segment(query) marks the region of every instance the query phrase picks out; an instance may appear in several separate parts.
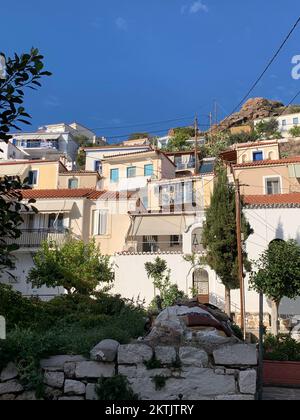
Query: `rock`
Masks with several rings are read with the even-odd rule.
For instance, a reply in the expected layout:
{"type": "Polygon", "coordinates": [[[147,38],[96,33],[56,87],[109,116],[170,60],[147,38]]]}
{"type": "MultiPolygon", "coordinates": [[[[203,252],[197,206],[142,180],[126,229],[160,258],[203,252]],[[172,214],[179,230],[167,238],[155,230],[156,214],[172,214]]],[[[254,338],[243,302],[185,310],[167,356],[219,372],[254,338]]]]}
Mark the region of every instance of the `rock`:
{"type": "Polygon", "coordinates": [[[174,347],[168,346],[157,346],[155,349],[155,358],[163,364],[171,364],[176,361],[176,351],[174,347]]]}
{"type": "Polygon", "coordinates": [[[91,350],[90,355],[91,360],[110,362],[112,362],[116,359],[117,355],[118,348],[120,344],[117,341],[109,339],[105,339],[107,340],[103,340],[99,343],[91,350]]]}
{"type": "Polygon", "coordinates": [[[149,361],[153,356],[153,351],[151,347],[144,344],[129,344],[127,345],[120,345],[118,351],[118,363],[121,364],[135,364],[142,363],[145,361],[149,361]]]}
{"type": "Polygon", "coordinates": [[[133,378],[144,377],[146,373],[146,368],[144,365],[140,365],[139,367],[135,365],[129,365],[131,366],[125,365],[119,365],[118,368],[118,374],[121,375],[125,376],[129,378],[129,377],[133,378]]]}
{"type": "Polygon", "coordinates": [[[235,345],[222,347],[214,351],[213,354],[216,366],[217,365],[231,366],[229,365],[237,366],[241,365],[248,366],[246,365],[253,366],[257,366],[257,354],[256,345],[244,344],[237,344],[235,345]]]}
{"type": "Polygon", "coordinates": [[[110,377],[114,376],[115,372],[115,365],[112,363],[105,363],[90,361],[83,361],[85,362],[80,362],[76,364],[75,377],[78,378],[82,378],[97,379],[103,376],[104,377],[110,377]]]}
{"type": "Polygon", "coordinates": [[[40,363],[40,365],[43,369],[48,370],[50,369],[59,371],[63,371],[64,369],[64,364],[68,362],[79,362],[87,360],[83,357],[79,355],[74,356],[70,355],[61,355],[59,356],[54,356],[47,359],[42,359],[40,363]]]}
{"type": "Polygon", "coordinates": [[[67,395],[84,395],[86,392],[86,385],[83,383],[79,381],[76,381],[67,379],[65,382],[64,389],[64,394],[67,395]]]}
{"type": "Polygon", "coordinates": [[[9,363],[2,371],[0,377],[0,381],[3,382],[14,379],[18,376],[18,370],[15,364],[13,363],[9,363]]]}
{"type": "Polygon", "coordinates": [[[62,388],[64,384],[64,373],[60,372],[45,372],[44,377],[44,383],[49,386],[55,388],[62,388]]]}
{"type": "Polygon", "coordinates": [[[215,369],[214,371],[216,375],[225,375],[225,369],[215,369]]]}
{"type": "Polygon", "coordinates": [[[13,400],[15,400],[15,395],[13,394],[3,394],[5,395],[0,396],[0,401],[13,400]]]}
{"type": "Polygon", "coordinates": [[[87,384],[86,389],[86,400],[98,400],[98,397],[96,391],[96,384],[87,384]]]}
{"type": "Polygon", "coordinates": [[[128,379],[135,393],[139,394],[142,400],[178,400],[181,393],[183,400],[202,400],[211,399],[216,396],[225,394],[236,394],[236,388],[234,376],[221,376],[215,375],[213,371],[209,369],[192,368],[191,366],[189,374],[186,378],[181,379],[171,378],[166,380],[166,384],[161,390],[156,391],[154,381],[150,378],[128,379]],[[196,370],[195,374],[190,373],[196,370]]]}
{"type": "Polygon", "coordinates": [[[15,380],[11,380],[3,383],[0,383],[0,395],[16,393],[20,393],[23,391],[23,387],[19,382],[15,380]]]}
{"type": "Polygon", "coordinates": [[[256,393],[257,385],[257,374],[255,370],[248,370],[246,371],[241,371],[239,375],[239,380],[240,392],[243,394],[254,394],[256,393]]]}
{"type": "Polygon", "coordinates": [[[84,399],[84,397],[76,396],[72,396],[68,397],[62,397],[58,398],[58,401],[83,401],[84,399]]]}
{"type": "Polygon", "coordinates": [[[16,400],[25,401],[36,401],[37,399],[34,391],[28,391],[23,393],[18,396],[17,396],[16,400]]]}
{"type": "Polygon", "coordinates": [[[56,400],[63,395],[63,391],[58,389],[56,389],[49,387],[45,387],[44,393],[46,401],[47,400],[56,400]]]}
{"type": "Polygon", "coordinates": [[[220,395],[216,397],[215,396],[215,400],[222,401],[237,401],[241,400],[248,401],[252,401],[254,400],[254,396],[252,395],[245,395],[238,394],[234,395],[220,395]]]}
{"type": "Polygon", "coordinates": [[[74,379],[75,377],[76,363],[74,362],[66,362],[64,365],[64,373],[66,378],[70,379],[74,379]]]}
{"type": "Polygon", "coordinates": [[[179,352],[179,358],[183,365],[193,366],[200,367],[207,367],[208,365],[208,356],[206,352],[195,347],[187,346],[185,347],[180,347],[179,352]]]}

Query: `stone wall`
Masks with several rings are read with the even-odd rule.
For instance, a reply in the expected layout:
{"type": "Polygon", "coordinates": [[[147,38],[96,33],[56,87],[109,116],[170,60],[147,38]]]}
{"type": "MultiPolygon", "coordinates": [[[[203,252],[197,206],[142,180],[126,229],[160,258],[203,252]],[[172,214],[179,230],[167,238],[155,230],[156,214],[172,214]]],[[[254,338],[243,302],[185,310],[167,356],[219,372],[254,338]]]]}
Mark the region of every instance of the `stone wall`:
{"type": "MultiPolygon", "coordinates": [[[[125,345],[121,345],[113,340],[104,340],[93,349],[89,360],[79,356],[70,356],[66,355],[56,356],[41,361],[41,368],[44,376],[45,392],[45,400],[96,400],[96,384],[100,377],[110,378],[119,373],[127,377],[134,391],[144,400],[255,400],[256,386],[257,351],[254,345],[239,344],[217,346],[209,351],[197,346],[188,345],[176,346],[158,346],[152,347],[141,342],[125,345]],[[149,370],[149,365],[157,367],[149,370]],[[159,381],[161,388],[156,388],[159,381]]],[[[19,376],[16,366],[11,363],[0,373],[0,400],[35,400],[35,393],[24,389],[19,380],[19,376]]]]}

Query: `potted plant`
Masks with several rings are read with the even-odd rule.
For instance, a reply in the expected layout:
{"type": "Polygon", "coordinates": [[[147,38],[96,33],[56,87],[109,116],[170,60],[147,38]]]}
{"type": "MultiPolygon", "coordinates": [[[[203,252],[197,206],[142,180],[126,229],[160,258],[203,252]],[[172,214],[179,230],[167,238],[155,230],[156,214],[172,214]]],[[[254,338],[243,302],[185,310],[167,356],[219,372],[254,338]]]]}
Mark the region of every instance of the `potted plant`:
{"type": "Polygon", "coordinates": [[[277,335],[279,336],[267,335],[264,344],[264,362],[263,369],[264,373],[263,377],[264,385],[269,386],[294,386],[292,387],[300,386],[300,343],[299,343],[288,335],[277,335]]]}

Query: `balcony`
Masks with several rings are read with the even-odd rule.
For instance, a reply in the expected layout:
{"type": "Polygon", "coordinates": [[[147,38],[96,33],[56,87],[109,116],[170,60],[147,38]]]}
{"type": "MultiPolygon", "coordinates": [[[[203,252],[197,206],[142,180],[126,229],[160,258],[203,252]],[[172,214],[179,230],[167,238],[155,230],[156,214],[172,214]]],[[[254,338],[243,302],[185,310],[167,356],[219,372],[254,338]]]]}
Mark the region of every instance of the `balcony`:
{"type": "Polygon", "coordinates": [[[181,162],[176,162],[176,168],[178,171],[181,170],[185,170],[194,169],[195,167],[195,162],[193,161],[185,163],[181,162]]]}
{"type": "Polygon", "coordinates": [[[59,245],[63,244],[66,238],[68,231],[65,229],[56,230],[54,229],[23,229],[20,238],[14,239],[9,238],[7,241],[8,244],[17,244],[20,248],[20,249],[24,248],[29,249],[40,248],[41,244],[46,241],[49,242],[54,242],[59,245]]]}

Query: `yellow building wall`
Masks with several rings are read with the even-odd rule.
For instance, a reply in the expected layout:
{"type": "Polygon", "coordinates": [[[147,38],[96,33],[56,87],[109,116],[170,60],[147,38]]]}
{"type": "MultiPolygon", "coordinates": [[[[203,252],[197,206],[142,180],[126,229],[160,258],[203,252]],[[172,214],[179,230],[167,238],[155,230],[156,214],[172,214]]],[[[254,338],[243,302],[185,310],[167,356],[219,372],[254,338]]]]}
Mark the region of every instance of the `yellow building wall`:
{"type": "Polygon", "coordinates": [[[5,175],[12,176],[19,176],[23,182],[28,177],[29,171],[34,170],[38,171],[37,185],[32,186],[35,189],[56,189],[58,186],[58,180],[59,164],[58,162],[36,163],[26,163],[23,162],[19,164],[14,164],[0,165],[0,177],[5,175]]]}
{"type": "Polygon", "coordinates": [[[99,178],[96,174],[90,174],[86,175],[59,175],[59,182],[58,187],[61,189],[67,189],[69,185],[69,180],[73,179],[77,179],[78,181],[78,188],[89,188],[93,189],[97,187],[97,185],[99,178]]]}
{"type": "Polygon", "coordinates": [[[238,148],[237,151],[237,163],[253,162],[253,152],[260,151],[264,152],[263,153],[263,159],[266,160],[276,160],[280,159],[279,149],[279,145],[277,144],[274,144],[270,145],[266,145],[248,148],[247,147],[243,148],[238,148]]]}
{"type": "Polygon", "coordinates": [[[291,178],[289,175],[288,165],[284,165],[280,166],[272,166],[244,168],[234,170],[235,178],[240,180],[240,184],[247,184],[241,186],[241,193],[244,195],[265,195],[265,182],[266,178],[280,177],[281,181],[281,193],[286,194],[292,192],[300,192],[300,184],[298,178],[291,178]]]}

